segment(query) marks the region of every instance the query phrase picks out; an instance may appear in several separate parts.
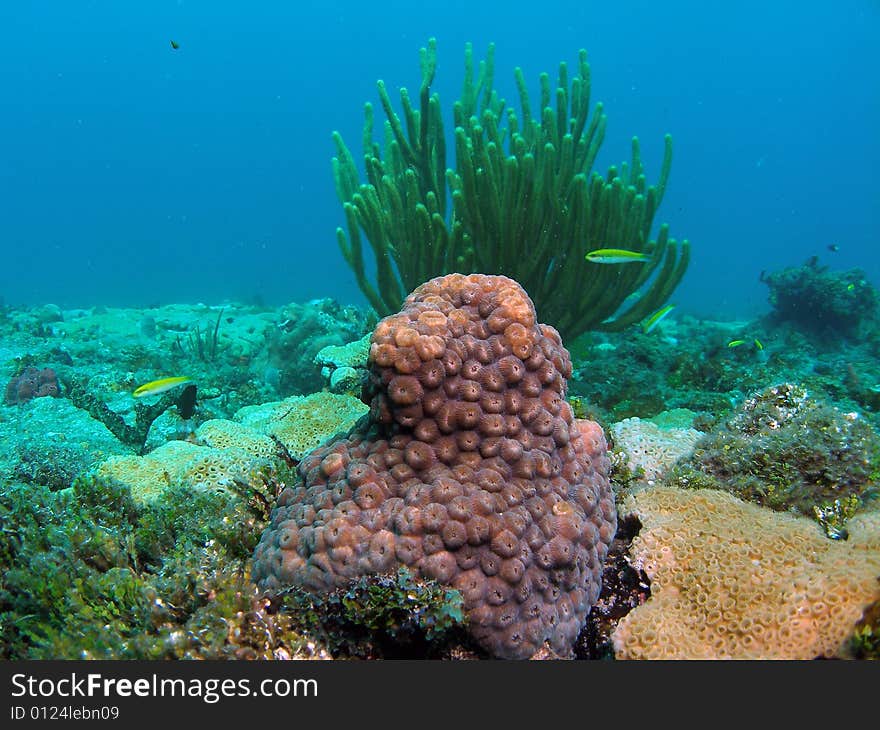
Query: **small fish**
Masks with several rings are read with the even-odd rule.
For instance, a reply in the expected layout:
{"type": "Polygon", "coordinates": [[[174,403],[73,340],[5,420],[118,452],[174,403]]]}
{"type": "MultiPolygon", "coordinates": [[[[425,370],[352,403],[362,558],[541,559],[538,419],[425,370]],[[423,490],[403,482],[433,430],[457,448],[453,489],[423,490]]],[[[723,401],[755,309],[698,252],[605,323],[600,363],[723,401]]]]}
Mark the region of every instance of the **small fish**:
{"type": "Polygon", "coordinates": [[[172,49],[175,50],[179,49],[180,46],[178,42],[171,40],[170,43],[172,49]]]}
{"type": "Polygon", "coordinates": [[[759,351],[764,349],[764,347],[762,343],[758,338],[754,338],[754,342],[755,346],[759,351]]]}
{"type": "Polygon", "coordinates": [[[847,291],[851,292],[855,290],[855,288],[856,288],[854,283],[850,283],[847,287],[847,291]]]}
{"type": "Polygon", "coordinates": [[[670,304],[662,308],[651,315],[646,319],[642,323],[643,332],[646,334],[651,332],[659,323],[663,319],[674,309],[675,305],[670,304]]]}
{"type": "Polygon", "coordinates": [[[840,250],[840,248],[838,244],[834,243],[827,245],[827,249],[832,252],[836,252],[840,250]]]}
{"type": "Polygon", "coordinates": [[[737,347],[745,343],[745,340],[741,339],[734,339],[736,340],[731,340],[727,345],[728,348],[732,348],[737,347]]]}
{"type": "Polygon", "coordinates": [[[646,262],[651,260],[651,256],[647,254],[623,249],[597,249],[586,254],[586,260],[595,263],[610,264],[640,262],[646,262]]]}
{"type": "Polygon", "coordinates": [[[191,378],[184,376],[178,376],[163,378],[148,382],[140,386],[133,391],[133,397],[138,398],[154,395],[162,393],[182,384],[191,382],[191,378]]]}

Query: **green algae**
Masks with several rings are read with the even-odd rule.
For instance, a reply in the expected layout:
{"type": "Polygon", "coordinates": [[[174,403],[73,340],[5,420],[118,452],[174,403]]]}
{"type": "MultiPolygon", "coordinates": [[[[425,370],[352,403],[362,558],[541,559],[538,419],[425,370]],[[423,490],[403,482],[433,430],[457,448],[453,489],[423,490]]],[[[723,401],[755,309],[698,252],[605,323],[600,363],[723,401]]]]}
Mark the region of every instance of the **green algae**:
{"type": "Polygon", "coordinates": [[[448,654],[450,646],[466,647],[471,651],[476,651],[466,634],[463,599],[458,591],[443,586],[432,580],[417,579],[404,567],[392,575],[367,576],[354,581],[346,588],[319,595],[296,589],[288,589],[280,595],[282,610],[295,616],[294,623],[309,634],[316,636],[334,653],[360,658],[437,658],[448,654]]]}
{"type": "Polygon", "coordinates": [[[404,650],[420,655],[438,655],[452,640],[464,641],[461,595],[429,581],[416,581],[407,573],[366,578],[327,596],[291,591],[279,605],[261,594],[250,579],[250,559],[286,476],[264,470],[236,481],[235,493],[193,490],[172,484],[155,504],[138,505],[127,486],[110,479],[78,477],[71,488],[54,492],[42,485],[7,485],[0,490],[0,659],[265,659],[315,655],[326,645],[341,656],[390,655],[404,650]]]}
{"type": "Polygon", "coordinates": [[[745,500],[779,511],[791,510],[816,519],[830,538],[846,539],[844,523],[876,493],[880,450],[880,437],[865,418],[854,412],[844,412],[811,395],[800,385],[784,383],[763,390],[746,399],[732,416],[707,433],[698,443],[693,456],[673,469],[668,481],[676,486],[722,488],[745,500]]]}
{"type": "MultiPolygon", "coordinates": [[[[0,538],[0,645],[3,659],[40,658],[66,659],[83,658],[121,659],[224,658],[245,644],[269,654],[278,647],[261,645],[246,634],[235,643],[227,637],[230,623],[241,622],[258,607],[258,596],[248,577],[248,561],[259,536],[264,514],[237,495],[195,492],[171,486],[161,504],[137,507],[127,487],[111,480],[81,477],[68,489],[57,493],[35,485],[6,486],[0,492],[0,512],[3,528],[0,538]]],[[[277,641],[294,646],[301,641],[295,634],[282,635],[277,641]]]]}

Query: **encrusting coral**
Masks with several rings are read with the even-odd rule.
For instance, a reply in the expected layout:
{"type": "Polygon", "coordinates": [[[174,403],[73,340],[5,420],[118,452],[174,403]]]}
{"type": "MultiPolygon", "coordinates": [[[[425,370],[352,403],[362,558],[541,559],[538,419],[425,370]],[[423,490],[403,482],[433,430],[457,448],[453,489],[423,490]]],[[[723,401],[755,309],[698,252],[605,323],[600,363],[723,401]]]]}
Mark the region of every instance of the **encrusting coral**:
{"type": "Polygon", "coordinates": [[[632,476],[639,479],[654,481],[665,475],[678,460],[693,454],[694,447],[703,433],[689,426],[671,426],[659,425],[651,420],[631,417],[613,424],[610,429],[615,448],[620,449],[620,460],[632,476]]]}
{"type": "Polygon", "coordinates": [[[865,609],[880,598],[880,511],[865,511],[851,520],[848,541],[830,541],[810,519],[777,512],[741,501],[726,492],[710,489],[684,490],[672,487],[656,487],[626,496],[620,505],[620,514],[637,518],[643,524],[631,547],[631,563],[650,578],[651,598],[622,618],[612,637],[617,659],[807,659],[850,655],[850,638],[865,609]]]}
{"type": "Polygon", "coordinates": [[[273,402],[241,408],[235,416],[243,425],[276,440],[284,447],[291,458],[299,461],[310,451],[324,443],[334,434],[348,432],[358,419],[366,414],[367,408],[359,399],[349,395],[322,391],[305,396],[291,396],[282,401],[273,402]]]}
{"type": "Polygon", "coordinates": [[[604,436],[592,423],[578,424],[565,397],[572,362],[555,328],[537,323],[534,306],[522,288],[508,277],[452,274],[423,283],[405,301],[401,312],[381,320],[373,334],[370,354],[369,419],[361,420],[351,434],[312,451],[298,466],[299,480],[284,489],[254,555],[254,579],[270,594],[294,585],[318,592],[330,591],[366,574],[392,572],[402,565],[419,575],[460,591],[471,634],[493,657],[530,658],[547,642],[555,653],[568,654],[599,591],[603,561],[617,525],[604,436]]]}

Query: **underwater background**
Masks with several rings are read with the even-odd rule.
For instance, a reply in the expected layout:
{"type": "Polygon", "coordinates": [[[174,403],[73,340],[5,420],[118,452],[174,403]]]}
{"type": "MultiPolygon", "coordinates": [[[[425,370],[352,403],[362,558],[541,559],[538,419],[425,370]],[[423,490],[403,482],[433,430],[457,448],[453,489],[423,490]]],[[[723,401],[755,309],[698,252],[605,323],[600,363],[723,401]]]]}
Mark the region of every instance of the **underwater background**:
{"type": "Polygon", "coordinates": [[[7,4],[0,10],[3,166],[0,178],[0,292],[7,304],[53,302],[60,306],[125,305],[260,297],[271,304],[328,296],[361,305],[364,301],[335,244],[334,229],[344,221],[330,171],[333,129],[354,145],[361,137],[363,103],[377,104],[376,79],[384,79],[395,101],[398,87],[419,88],[418,50],[432,36],[438,40],[438,69],[434,88],[447,105],[460,94],[465,41],[481,59],[490,41],[496,44],[496,87],[513,104],[513,67],[521,66],[534,94],[539,72],[554,73],[560,61],[575,62],[579,48],[587,49],[593,73],[593,100],[604,102],[609,125],[596,170],[629,158],[629,138],[639,136],[650,181],[657,178],[665,133],[673,134],[675,149],[669,188],[657,218],[695,246],[692,264],[674,299],[683,310],[703,315],[749,315],[766,309],[766,291],[758,279],[761,270],[799,264],[813,254],[834,267],[861,266],[875,285],[880,277],[876,172],[880,159],[880,96],[875,72],[880,5],[872,0],[825,3],[747,0],[733,6],[681,1],[494,3],[451,2],[418,10],[410,3],[170,1],[135,4],[39,1],[7,4]]]}
{"type": "Polygon", "coordinates": [[[407,3],[35,2],[0,7],[0,564],[0,659],[693,658],[880,659],[880,289],[878,2],[809,3],[746,1],[730,7],[691,2],[444,3],[442,8],[407,3]],[[465,81],[489,57],[505,112],[465,81]],[[427,115],[405,118],[402,89],[413,99],[434,70],[427,115]],[[374,110],[377,146],[363,154],[365,103],[374,110]],[[497,118],[513,144],[492,158],[497,118]],[[466,111],[454,134],[453,101],[466,111]]]}

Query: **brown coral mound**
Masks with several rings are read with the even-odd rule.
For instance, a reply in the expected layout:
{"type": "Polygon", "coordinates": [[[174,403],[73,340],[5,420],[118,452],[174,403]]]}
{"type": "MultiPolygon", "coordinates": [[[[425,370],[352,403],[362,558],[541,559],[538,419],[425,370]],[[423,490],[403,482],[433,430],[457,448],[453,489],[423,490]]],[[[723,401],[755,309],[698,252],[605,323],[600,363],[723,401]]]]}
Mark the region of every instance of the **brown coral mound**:
{"type": "Polygon", "coordinates": [[[315,450],[299,464],[300,483],[285,488],[254,556],[254,576],[267,591],[295,585],[318,591],[341,586],[364,574],[391,571],[404,564],[419,575],[454,587],[462,593],[472,634],[494,657],[529,658],[546,642],[559,654],[568,654],[587,613],[599,594],[602,564],[617,524],[607,473],[608,461],[601,429],[578,425],[564,396],[572,363],[555,329],[537,323],[533,304],[521,287],[508,277],[452,274],[424,283],[407,298],[400,313],[383,319],[373,333],[370,353],[369,416],[350,436],[315,450]]]}
{"type": "Polygon", "coordinates": [[[8,405],[25,403],[37,397],[57,397],[59,393],[59,386],[57,376],[54,370],[48,367],[40,369],[28,365],[19,376],[11,378],[6,387],[4,402],[8,405]]]}

